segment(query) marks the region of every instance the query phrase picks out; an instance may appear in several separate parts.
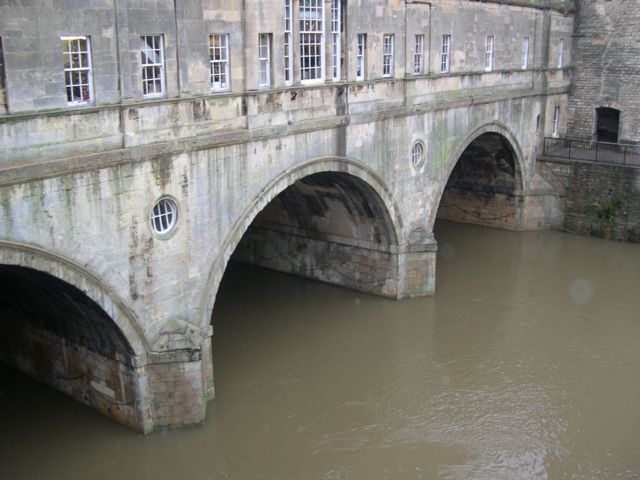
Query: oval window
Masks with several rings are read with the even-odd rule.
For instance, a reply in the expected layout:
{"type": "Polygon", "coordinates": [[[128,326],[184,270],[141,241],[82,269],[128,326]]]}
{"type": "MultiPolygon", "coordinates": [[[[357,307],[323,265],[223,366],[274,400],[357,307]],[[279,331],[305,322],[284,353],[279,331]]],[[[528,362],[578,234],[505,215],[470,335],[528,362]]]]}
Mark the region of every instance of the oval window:
{"type": "Polygon", "coordinates": [[[154,205],[150,214],[150,225],[153,232],[159,235],[166,235],[173,229],[177,221],[177,206],[176,202],[169,198],[164,197],[157,201],[155,205],[154,205]]]}
{"type": "Polygon", "coordinates": [[[410,156],[413,167],[417,169],[421,167],[424,161],[425,156],[424,153],[425,148],[421,141],[416,141],[413,145],[411,150],[411,154],[410,156]]]}

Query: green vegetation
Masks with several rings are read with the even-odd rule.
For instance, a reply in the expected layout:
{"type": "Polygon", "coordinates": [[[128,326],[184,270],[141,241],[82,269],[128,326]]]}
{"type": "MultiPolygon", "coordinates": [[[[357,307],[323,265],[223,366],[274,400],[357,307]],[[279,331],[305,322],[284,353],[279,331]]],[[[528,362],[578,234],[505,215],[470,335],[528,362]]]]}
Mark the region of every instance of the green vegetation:
{"type": "Polygon", "coordinates": [[[588,208],[588,212],[591,216],[595,216],[599,219],[604,219],[612,225],[614,217],[618,215],[628,215],[628,204],[629,194],[627,191],[622,198],[617,198],[607,202],[602,203],[595,200],[588,208]]]}

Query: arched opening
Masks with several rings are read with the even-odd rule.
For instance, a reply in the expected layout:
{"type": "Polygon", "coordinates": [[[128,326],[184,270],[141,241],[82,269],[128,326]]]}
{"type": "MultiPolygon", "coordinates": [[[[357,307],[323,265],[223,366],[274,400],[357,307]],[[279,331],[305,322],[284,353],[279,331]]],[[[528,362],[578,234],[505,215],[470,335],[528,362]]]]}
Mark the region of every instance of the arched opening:
{"type": "MultiPolygon", "coordinates": [[[[259,319],[234,319],[238,302],[268,307],[272,298],[279,297],[285,290],[286,304],[278,303],[276,316],[299,319],[302,326],[309,317],[309,304],[302,306],[294,300],[300,289],[312,288],[313,283],[294,280],[293,275],[393,299],[432,294],[435,281],[435,246],[431,243],[407,245],[403,239],[402,221],[392,196],[378,176],[354,160],[343,158],[320,158],[304,163],[276,178],[255,197],[237,220],[216,257],[209,275],[201,306],[216,333],[213,338],[213,364],[219,352],[232,349],[245,330],[271,328],[259,319]],[[269,270],[291,274],[286,276],[272,274],[269,270]]],[[[205,374],[208,387],[207,398],[213,398],[213,369],[208,368],[205,374]]],[[[320,296],[337,292],[317,283],[320,296]]],[[[257,316],[269,317],[266,310],[257,316]]]]}
{"type": "Polygon", "coordinates": [[[141,429],[142,422],[138,396],[138,373],[135,367],[135,353],[122,332],[106,312],[80,289],[47,273],[23,266],[1,264],[0,269],[0,361],[7,364],[127,425],[141,429]]]}
{"type": "Polygon", "coordinates": [[[596,109],[596,140],[599,142],[618,143],[619,133],[619,125],[620,111],[616,109],[607,107],[601,107],[596,109]]]}
{"type": "Polygon", "coordinates": [[[362,180],[350,174],[339,172],[318,172],[299,179],[280,193],[261,211],[257,214],[239,242],[230,260],[249,264],[385,296],[397,297],[397,240],[394,226],[386,206],[375,190],[362,180]]]}
{"type": "Polygon", "coordinates": [[[467,146],[459,157],[447,181],[437,212],[438,219],[509,229],[521,229],[522,204],[521,187],[521,177],[517,157],[511,144],[501,133],[487,132],[478,136],[467,146]]]}
{"type": "MultiPolygon", "coordinates": [[[[399,279],[406,264],[411,263],[406,254],[399,251],[397,214],[381,183],[350,163],[331,160],[331,169],[342,166],[343,171],[326,171],[327,163],[284,176],[286,182],[275,181],[260,194],[271,200],[256,213],[248,209],[247,227],[238,241],[224,271],[224,277],[215,291],[217,296],[210,320],[214,328],[212,362],[217,373],[216,388],[224,392],[216,396],[219,404],[224,404],[235,389],[234,383],[243,378],[242,372],[249,364],[254,372],[280,356],[274,353],[282,350],[272,342],[278,338],[289,338],[300,327],[314,323],[318,329],[322,328],[320,322],[313,322],[314,302],[332,303],[332,299],[361,294],[326,287],[319,282],[327,283],[384,297],[398,298],[407,289],[399,279]],[[230,351],[238,351],[238,343],[253,345],[246,362],[225,363],[230,351]],[[238,310],[250,317],[236,318],[238,310]],[[280,330],[274,335],[264,332],[275,328],[280,330]],[[314,284],[293,276],[318,281],[314,284]],[[258,336],[264,344],[254,345],[258,336]],[[264,345],[271,345],[274,349],[263,350],[264,345]],[[274,313],[274,298],[279,300],[274,313]],[[314,293],[300,296],[301,291],[314,293]],[[253,336],[257,331],[265,334],[253,336]],[[286,328],[294,323],[293,330],[286,328]],[[272,271],[289,274],[280,275],[272,271]]],[[[288,348],[299,348],[292,344],[288,348]]]]}

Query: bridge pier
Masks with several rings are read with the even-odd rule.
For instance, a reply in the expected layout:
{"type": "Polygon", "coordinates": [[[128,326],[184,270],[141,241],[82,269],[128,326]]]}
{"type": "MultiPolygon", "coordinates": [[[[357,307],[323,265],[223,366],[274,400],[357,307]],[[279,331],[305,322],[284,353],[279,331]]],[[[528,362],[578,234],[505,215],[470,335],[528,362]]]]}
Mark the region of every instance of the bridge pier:
{"type": "Polygon", "coordinates": [[[24,324],[22,319],[17,319],[19,324],[12,328],[5,326],[0,332],[0,361],[96,410],[120,423],[147,434],[158,427],[177,427],[201,424],[205,418],[207,402],[213,399],[213,371],[210,335],[202,339],[200,347],[196,349],[182,349],[148,354],[146,358],[117,353],[110,354],[96,352],[91,346],[65,338],[49,331],[24,324]]]}
{"type": "Polygon", "coordinates": [[[214,398],[212,353],[211,344],[211,328],[208,335],[201,339],[200,348],[178,349],[161,353],[153,353],[148,356],[148,362],[143,370],[145,387],[143,399],[149,407],[144,413],[143,431],[148,432],[158,427],[180,427],[200,424],[205,420],[207,402],[214,398]]]}

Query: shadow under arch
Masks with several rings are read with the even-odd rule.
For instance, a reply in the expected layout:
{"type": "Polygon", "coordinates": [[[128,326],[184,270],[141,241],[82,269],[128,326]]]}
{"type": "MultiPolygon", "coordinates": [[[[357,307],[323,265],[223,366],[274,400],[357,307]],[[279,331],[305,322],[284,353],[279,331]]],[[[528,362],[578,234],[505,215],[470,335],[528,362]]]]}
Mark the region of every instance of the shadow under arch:
{"type": "Polygon", "coordinates": [[[369,168],[355,159],[343,157],[323,157],[310,160],[282,173],[271,181],[256,195],[239,216],[216,254],[207,257],[215,257],[208,276],[199,310],[200,325],[204,328],[210,324],[218,288],[230,259],[245,234],[258,215],[278,196],[297,182],[311,176],[321,174],[332,174],[353,177],[362,187],[370,190],[375,196],[384,215],[388,234],[389,250],[396,254],[399,246],[404,245],[403,228],[400,212],[391,192],[380,177],[369,168]]]}
{"type": "MultiPolygon", "coordinates": [[[[86,268],[66,258],[32,245],[2,240],[0,246],[0,360],[22,372],[117,421],[140,431],[149,431],[148,407],[145,403],[147,386],[144,369],[138,368],[146,362],[147,343],[134,314],[112,288],[108,286],[86,268]]],[[[112,273],[104,266],[104,274],[112,273]]]]}
{"type": "Polygon", "coordinates": [[[114,326],[122,333],[133,355],[142,357],[148,351],[149,347],[141,327],[135,315],[122,298],[95,275],[75,262],[59,255],[29,244],[4,240],[0,240],[0,265],[26,268],[49,275],[74,287],[98,305],[113,322],[114,326]]]}
{"type": "MultiPolygon", "coordinates": [[[[482,125],[472,130],[459,144],[447,165],[446,173],[438,183],[439,187],[436,196],[438,203],[431,211],[428,224],[432,230],[436,219],[439,215],[447,189],[450,188],[456,173],[463,165],[470,150],[484,139],[499,139],[502,143],[500,150],[507,151],[507,162],[511,162],[513,183],[508,187],[509,193],[504,187],[492,189],[492,185],[479,183],[469,191],[483,194],[487,198],[493,196],[495,200],[495,194],[507,194],[516,198],[521,198],[524,188],[524,179],[526,175],[524,159],[524,155],[519,143],[511,131],[504,124],[494,121],[482,125]]],[[[481,217],[474,220],[453,220],[490,226],[518,229],[521,222],[520,213],[516,212],[511,226],[495,224],[488,220],[485,223],[481,217]]]]}

